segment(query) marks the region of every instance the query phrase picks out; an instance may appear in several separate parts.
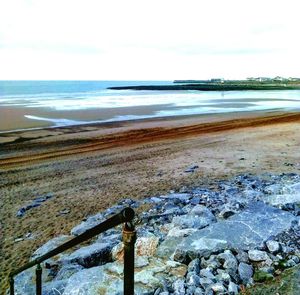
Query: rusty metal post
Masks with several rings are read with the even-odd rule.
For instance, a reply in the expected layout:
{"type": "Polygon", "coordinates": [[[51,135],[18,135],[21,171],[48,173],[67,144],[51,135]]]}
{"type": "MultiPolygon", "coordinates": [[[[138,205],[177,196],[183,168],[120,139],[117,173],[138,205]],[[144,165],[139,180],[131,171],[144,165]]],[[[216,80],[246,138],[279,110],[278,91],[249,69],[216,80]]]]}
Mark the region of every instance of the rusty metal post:
{"type": "Polygon", "coordinates": [[[123,232],[124,254],[124,295],[134,295],[134,256],[136,237],[136,232],[134,226],[132,222],[128,222],[124,224],[123,228],[123,232]]]}
{"type": "Polygon", "coordinates": [[[38,264],[36,268],[36,295],[42,295],[42,269],[40,264],[38,264]]]}
{"type": "Polygon", "coordinates": [[[9,278],[10,290],[10,295],[14,295],[15,294],[14,289],[14,278],[12,277],[9,278]]]}

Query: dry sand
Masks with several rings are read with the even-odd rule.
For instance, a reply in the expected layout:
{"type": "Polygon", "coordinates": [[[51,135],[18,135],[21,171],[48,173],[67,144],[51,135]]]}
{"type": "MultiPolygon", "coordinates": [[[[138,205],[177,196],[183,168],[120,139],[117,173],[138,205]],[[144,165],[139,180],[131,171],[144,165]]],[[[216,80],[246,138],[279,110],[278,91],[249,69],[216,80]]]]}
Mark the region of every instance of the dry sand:
{"type": "Polygon", "coordinates": [[[0,136],[0,180],[0,212],[2,229],[1,236],[1,283],[11,269],[19,266],[26,261],[35,249],[51,238],[60,234],[68,234],[70,229],[86,217],[110,206],[122,198],[141,198],[152,195],[157,195],[186,186],[192,186],[210,183],[215,179],[222,179],[243,173],[260,174],[266,172],[278,173],[289,172],[300,172],[300,113],[245,113],[232,115],[201,116],[148,120],[110,124],[79,126],[31,131],[14,132],[0,136]],[[22,219],[15,216],[18,209],[29,203],[35,197],[49,192],[54,194],[53,198],[48,200],[39,207],[29,210],[22,219]],[[185,173],[184,170],[193,164],[200,167],[193,173],[185,173]],[[16,238],[24,238],[27,233],[31,233],[34,238],[16,242],[16,238]],[[63,216],[58,212],[67,209],[71,212],[63,216]]]}

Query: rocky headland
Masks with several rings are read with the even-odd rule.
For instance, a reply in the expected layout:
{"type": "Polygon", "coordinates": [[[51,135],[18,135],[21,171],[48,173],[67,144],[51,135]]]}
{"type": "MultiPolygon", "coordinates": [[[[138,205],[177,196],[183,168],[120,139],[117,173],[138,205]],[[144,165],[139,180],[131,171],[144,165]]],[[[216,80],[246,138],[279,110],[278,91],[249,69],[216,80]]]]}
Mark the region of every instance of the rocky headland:
{"type": "MultiPolygon", "coordinates": [[[[135,265],[135,294],[175,295],[186,294],[249,294],[274,294],[285,285],[287,291],[279,294],[298,294],[299,288],[300,238],[300,175],[293,173],[284,174],[263,174],[259,176],[243,174],[228,180],[221,180],[189,189],[184,187],[178,191],[170,191],[168,194],[153,196],[140,200],[124,199],[108,209],[89,217],[72,229],[70,235],[58,236],[48,242],[34,252],[32,259],[42,255],[75,236],[80,234],[128,206],[133,207],[138,214],[135,221],[137,233],[135,265]],[[267,291],[270,284],[272,292],[267,291]],[[281,282],[278,288],[275,282],[281,282]]],[[[122,294],[123,277],[123,250],[120,227],[107,231],[83,246],[67,253],[63,253],[44,263],[43,282],[43,295],[58,294],[71,295],[122,294]]],[[[16,277],[16,294],[34,294],[34,269],[29,269],[16,277]]]]}

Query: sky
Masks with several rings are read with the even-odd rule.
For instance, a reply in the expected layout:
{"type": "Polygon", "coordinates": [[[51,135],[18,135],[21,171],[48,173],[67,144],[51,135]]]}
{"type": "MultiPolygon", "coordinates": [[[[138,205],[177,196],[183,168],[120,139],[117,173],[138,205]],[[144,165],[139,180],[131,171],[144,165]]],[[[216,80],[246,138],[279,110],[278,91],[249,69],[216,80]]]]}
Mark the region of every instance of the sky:
{"type": "Polygon", "coordinates": [[[71,80],[160,80],[221,78],[231,79],[255,76],[269,76],[300,77],[300,40],[299,36],[300,24],[300,0],[226,0],[114,0],[0,0],[0,80],[56,80],[60,79],[71,80]]]}

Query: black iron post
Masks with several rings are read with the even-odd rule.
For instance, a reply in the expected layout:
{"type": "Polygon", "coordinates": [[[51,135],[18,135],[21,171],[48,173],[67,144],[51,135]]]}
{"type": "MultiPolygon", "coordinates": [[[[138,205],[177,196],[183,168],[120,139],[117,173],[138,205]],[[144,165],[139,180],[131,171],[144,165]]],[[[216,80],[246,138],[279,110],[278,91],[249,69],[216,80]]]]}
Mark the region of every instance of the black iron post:
{"type": "Polygon", "coordinates": [[[9,278],[10,290],[10,295],[14,295],[15,294],[14,289],[14,278],[12,277],[9,278]]]}
{"type": "Polygon", "coordinates": [[[134,256],[136,237],[136,232],[134,226],[131,222],[126,222],[123,227],[123,232],[124,254],[124,295],[134,295],[134,256]]]}
{"type": "Polygon", "coordinates": [[[40,264],[38,264],[36,268],[36,295],[42,295],[42,269],[40,264]]]}

